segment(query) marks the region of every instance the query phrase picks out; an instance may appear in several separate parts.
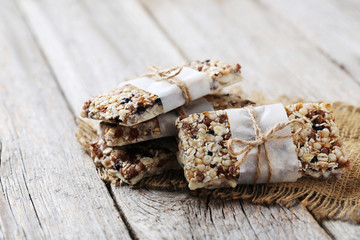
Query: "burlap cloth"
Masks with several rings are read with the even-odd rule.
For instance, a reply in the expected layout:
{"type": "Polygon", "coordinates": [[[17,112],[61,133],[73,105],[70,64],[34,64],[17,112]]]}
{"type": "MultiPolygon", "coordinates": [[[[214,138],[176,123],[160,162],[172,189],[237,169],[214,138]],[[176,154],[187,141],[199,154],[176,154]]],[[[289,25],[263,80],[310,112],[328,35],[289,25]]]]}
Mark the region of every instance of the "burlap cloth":
{"type": "MultiPolygon", "coordinates": [[[[172,191],[185,189],[191,194],[195,194],[201,196],[208,196],[225,199],[249,199],[254,203],[277,203],[289,206],[298,202],[309,209],[317,219],[351,219],[360,224],[360,115],[360,108],[342,103],[336,102],[334,105],[334,112],[337,125],[339,127],[342,139],[352,165],[350,170],[345,171],[340,180],[332,179],[326,181],[307,178],[302,178],[294,183],[286,183],[251,185],[240,185],[233,189],[200,190],[196,191],[187,190],[187,183],[183,175],[183,171],[173,171],[160,175],[144,179],[134,187],[140,188],[170,190],[172,191]]],[[[89,142],[97,139],[96,131],[89,125],[81,121],[79,123],[79,129],[76,135],[79,141],[86,151],[88,151],[89,142]]],[[[117,185],[119,181],[108,176],[101,169],[97,169],[101,178],[105,181],[110,181],[117,185]]],[[[257,99],[257,103],[265,103],[264,99],[257,99]]],[[[289,103],[288,99],[281,99],[283,103],[289,103]]]]}

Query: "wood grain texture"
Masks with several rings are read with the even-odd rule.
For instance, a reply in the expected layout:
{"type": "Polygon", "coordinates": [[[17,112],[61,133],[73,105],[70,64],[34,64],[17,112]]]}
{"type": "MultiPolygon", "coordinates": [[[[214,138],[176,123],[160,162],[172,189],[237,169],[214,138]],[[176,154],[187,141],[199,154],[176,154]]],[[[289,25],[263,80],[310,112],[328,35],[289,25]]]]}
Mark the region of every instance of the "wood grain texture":
{"type": "Polygon", "coordinates": [[[271,99],[284,94],[314,100],[319,99],[327,101],[344,101],[354,104],[360,104],[359,84],[344,71],[322,53],[318,51],[317,47],[281,17],[268,11],[267,8],[255,1],[206,1],[202,0],[189,4],[187,0],[171,1],[142,1],[145,7],[168,36],[182,51],[187,58],[201,58],[226,59],[242,63],[245,82],[241,83],[245,93],[252,93],[253,91],[266,92],[271,99]]]}
{"type": "Polygon", "coordinates": [[[309,0],[303,1],[285,0],[267,1],[258,1],[276,15],[280,16],[309,41],[315,45],[319,52],[327,57],[346,72],[346,73],[360,84],[360,5],[359,1],[354,1],[344,0],[346,1],[325,0],[313,1],[309,0]]]}
{"type": "Polygon", "coordinates": [[[85,1],[81,0],[77,1],[68,0],[54,1],[36,1],[20,0],[20,7],[24,12],[25,17],[31,26],[36,36],[42,36],[37,38],[56,76],[59,80],[59,84],[64,89],[64,93],[75,113],[79,112],[84,101],[90,97],[104,92],[115,87],[126,78],[130,78],[146,71],[147,65],[152,64],[163,66],[171,66],[185,61],[162,35],[159,30],[152,22],[150,18],[143,18],[144,12],[134,0],[116,6],[116,1],[107,1],[106,4],[93,0],[85,1]]]}
{"type": "Polygon", "coordinates": [[[75,125],[74,118],[69,110],[55,81],[29,30],[25,25],[14,2],[2,0],[0,4],[0,90],[0,136],[1,140],[0,193],[0,227],[1,237],[8,239],[100,239],[113,238],[130,239],[128,232],[121,220],[111,198],[101,180],[97,177],[93,164],[84,153],[74,138],[75,125]]]}
{"type": "Polygon", "coordinates": [[[142,189],[132,189],[125,186],[119,191],[115,189],[114,194],[129,222],[141,222],[141,224],[134,224],[133,226],[137,236],[141,239],[150,239],[154,238],[165,239],[269,239],[308,239],[310,235],[314,239],[328,239],[327,234],[325,232],[309,214],[307,210],[298,205],[294,207],[287,209],[277,205],[266,206],[264,205],[255,205],[246,201],[232,200],[234,201],[225,201],[217,199],[194,197],[190,195],[188,191],[182,192],[171,192],[142,189]]]}
{"type": "MultiPolygon", "coordinates": [[[[166,37],[138,3],[133,1],[107,1],[107,5],[96,1],[19,1],[21,8],[35,35],[52,67],[61,87],[73,110],[76,114],[82,101],[90,96],[112,88],[125,77],[131,77],[144,72],[146,64],[152,63],[167,66],[181,63],[189,59],[184,59],[181,52],[166,37]]],[[[143,193],[147,189],[137,190],[130,190],[127,186],[119,188],[111,188],[112,193],[121,211],[128,222],[133,236],[145,239],[157,236],[159,238],[202,238],[204,234],[208,237],[223,237],[240,235],[250,238],[257,235],[267,238],[297,238],[297,232],[293,229],[301,229],[301,232],[310,232],[320,238],[327,238],[326,234],[304,207],[298,206],[288,211],[278,206],[256,206],[223,201],[207,206],[206,201],[176,192],[169,192],[153,191],[144,198],[143,193]],[[226,216],[223,220],[209,217],[211,212],[218,214],[222,211],[220,206],[224,206],[226,216]],[[269,233],[265,233],[263,227],[256,227],[252,231],[252,226],[260,219],[264,225],[270,225],[269,233]],[[251,224],[244,217],[247,210],[253,218],[251,224]],[[298,217],[296,221],[286,221],[282,219],[293,219],[293,215],[298,217]],[[268,218],[262,214],[267,211],[267,216],[276,216],[268,218]],[[207,217],[199,215],[207,213],[207,217]],[[257,211],[253,208],[262,209],[257,211]]]]}

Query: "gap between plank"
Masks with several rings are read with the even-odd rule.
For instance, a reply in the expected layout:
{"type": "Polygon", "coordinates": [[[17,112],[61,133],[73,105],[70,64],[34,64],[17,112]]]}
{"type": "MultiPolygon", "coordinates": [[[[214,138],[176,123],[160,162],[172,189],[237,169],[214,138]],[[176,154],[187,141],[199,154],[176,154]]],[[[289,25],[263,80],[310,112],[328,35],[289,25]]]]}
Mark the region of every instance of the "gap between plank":
{"type": "Polygon", "coordinates": [[[131,226],[124,213],[121,209],[121,208],[118,204],[115,196],[112,189],[111,184],[112,183],[108,183],[104,181],[103,181],[113,201],[113,203],[118,212],[120,217],[124,223],[127,229],[129,234],[132,239],[137,240],[139,239],[136,234],[136,233],[132,227],[131,226]]]}
{"type": "Polygon", "coordinates": [[[334,236],[333,233],[321,222],[323,221],[318,220],[311,211],[307,208],[307,209],[316,221],[324,230],[332,240],[336,240],[335,234],[334,236]]]}
{"type": "Polygon", "coordinates": [[[254,230],[252,225],[249,219],[245,210],[244,211],[243,200],[240,199],[239,202],[241,209],[243,212],[246,218],[246,220],[248,223],[253,232],[257,239],[259,239],[259,238],[255,230],[254,230]]]}

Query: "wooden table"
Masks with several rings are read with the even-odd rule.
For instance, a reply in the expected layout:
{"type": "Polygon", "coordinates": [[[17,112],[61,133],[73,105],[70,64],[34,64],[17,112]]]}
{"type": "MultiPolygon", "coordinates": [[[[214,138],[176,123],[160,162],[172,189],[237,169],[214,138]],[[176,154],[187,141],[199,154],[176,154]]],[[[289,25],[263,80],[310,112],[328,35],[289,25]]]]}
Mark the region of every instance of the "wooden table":
{"type": "Polygon", "coordinates": [[[1,239],[216,239],[360,239],[360,226],[340,221],[317,221],[305,207],[296,205],[288,209],[277,205],[255,205],[243,200],[229,201],[191,197],[188,191],[171,192],[108,186],[101,181],[89,156],[84,153],[74,136],[76,127],[75,119],[84,100],[114,87],[125,78],[145,72],[147,64],[170,66],[196,59],[217,59],[240,62],[243,67],[244,82],[240,84],[246,97],[255,92],[266,92],[271,99],[283,94],[314,100],[343,101],[360,106],[360,1],[308,0],[207,1],[203,0],[187,1],[56,0],[0,0],[0,138],[1,142],[0,235],[1,239]]]}

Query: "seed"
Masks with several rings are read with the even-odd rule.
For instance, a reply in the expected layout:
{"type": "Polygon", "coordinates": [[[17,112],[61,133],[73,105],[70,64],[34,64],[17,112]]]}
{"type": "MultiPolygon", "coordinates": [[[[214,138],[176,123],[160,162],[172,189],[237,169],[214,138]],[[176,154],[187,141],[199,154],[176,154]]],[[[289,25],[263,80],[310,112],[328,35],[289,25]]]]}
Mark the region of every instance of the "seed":
{"type": "Polygon", "coordinates": [[[320,161],[327,162],[328,160],[328,156],[326,154],[322,153],[321,153],[317,155],[317,159],[320,161]]]}
{"type": "Polygon", "coordinates": [[[301,108],[299,111],[300,114],[304,116],[308,114],[308,112],[306,108],[301,108]]]}
{"type": "Polygon", "coordinates": [[[198,164],[202,164],[202,163],[201,159],[197,158],[196,157],[195,162],[198,164]]]}
{"type": "Polygon", "coordinates": [[[214,132],[219,135],[223,135],[221,134],[223,133],[227,130],[222,126],[215,126],[214,128],[214,132]]]}
{"type": "Polygon", "coordinates": [[[314,148],[319,150],[320,148],[321,150],[321,146],[322,147],[320,143],[316,142],[315,144],[314,142],[314,148]]]}
{"type": "Polygon", "coordinates": [[[335,154],[331,153],[328,155],[330,161],[333,162],[337,161],[335,160],[337,159],[335,154]]]}

